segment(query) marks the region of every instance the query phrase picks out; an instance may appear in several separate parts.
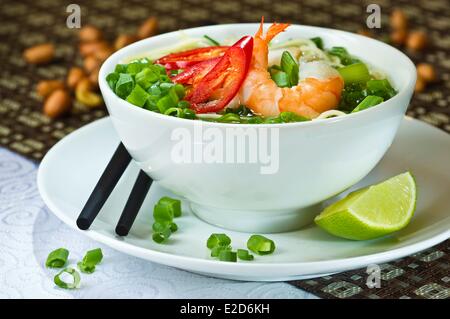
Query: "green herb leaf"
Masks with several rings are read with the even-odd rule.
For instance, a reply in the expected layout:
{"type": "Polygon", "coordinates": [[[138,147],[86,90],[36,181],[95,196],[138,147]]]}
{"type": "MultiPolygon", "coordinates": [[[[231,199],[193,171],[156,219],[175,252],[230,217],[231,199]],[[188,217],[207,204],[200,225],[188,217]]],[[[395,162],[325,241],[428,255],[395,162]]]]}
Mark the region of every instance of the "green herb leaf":
{"type": "Polygon", "coordinates": [[[69,252],[67,249],[63,248],[59,248],[51,252],[48,256],[46,262],[46,267],[51,268],[63,268],[66,263],[68,258],[69,252]]]}
{"type": "Polygon", "coordinates": [[[204,35],[204,38],[208,40],[213,46],[220,46],[220,43],[217,41],[213,39],[207,35],[204,35]]]}
{"type": "Polygon", "coordinates": [[[273,253],[275,249],[275,245],[273,241],[261,235],[252,235],[249,239],[247,243],[247,246],[250,250],[259,255],[265,255],[273,253]]]}
{"type": "Polygon", "coordinates": [[[272,75],[272,80],[276,83],[278,87],[289,87],[291,86],[289,76],[286,72],[280,71],[277,72],[272,75]]]}
{"type": "Polygon", "coordinates": [[[65,289],[72,289],[79,288],[80,284],[80,274],[73,268],[65,268],[56,275],[55,275],[54,279],[54,283],[59,287],[65,289]],[[72,275],[73,281],[71,282],[67,282],[62,280],[61,277],[65,273],[70,275],[71,277],[72,275]]]}

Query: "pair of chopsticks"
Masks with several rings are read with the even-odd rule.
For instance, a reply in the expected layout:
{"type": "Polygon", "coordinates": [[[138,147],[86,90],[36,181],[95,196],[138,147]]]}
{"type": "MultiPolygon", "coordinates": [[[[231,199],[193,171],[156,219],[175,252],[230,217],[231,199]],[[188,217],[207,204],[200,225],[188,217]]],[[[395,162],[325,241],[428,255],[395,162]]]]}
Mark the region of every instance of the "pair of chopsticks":
{"type": "MultiPolygon", "coordinates": [[[[82,230],[86,230],[90,227],[126,169],[131,161],[131,157],[122,143],[120,143],[93,190],[76,221],[77,226],[82,230]]],[[[120,236],[126,236],[129,232],[152,183],[152,179],[144,172],[140,170],[130,194],[115,229],[116,234],[120,236]]]]}

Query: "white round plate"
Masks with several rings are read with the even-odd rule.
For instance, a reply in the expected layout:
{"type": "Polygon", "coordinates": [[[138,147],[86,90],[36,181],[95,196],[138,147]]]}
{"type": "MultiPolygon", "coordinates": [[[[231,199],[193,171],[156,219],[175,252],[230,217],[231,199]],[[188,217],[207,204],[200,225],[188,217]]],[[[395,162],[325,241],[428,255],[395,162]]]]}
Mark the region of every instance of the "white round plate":
{"type": "MultiPolygon", "coordinates": [[[[121,238],[115,235],[114,229],[138,172],[137,165],[131,163],[90,229],[84,232],[87,236],[125,253],[163,264],[194,272],[217,277],[241,280],[264,281],[275,281],[301,279],[363,267],[375,263],[382,263],[418,252],[450,238],[450,201],[448,197],[450,188],[450,139],[447,134],[426,124],[410,118],[405,118],[393,144],[378,166],[363,180],[340,196],[353,190],[385,179],[408,170],[415,174],[419,193],[416,213],[410,224],[403,230],[384,238],[368,241],[351,241],[331,236],[314,225],[292,232],[267,235],[276,242],[277,250],[270,256],[255,256],[254,261],[230,263],[212,259],[206,246],[206,240],[211,233],[224,232],[231,236],[233,248],[245,248],[249,234],[225,230],[206,223],[191,214],[187,204],[183,202],[183,216],[176,220],[180,230],[173,234],[167,244],[157,244],[151,240],[152,210],[154,204],[162,195],[175,196],[154,182],[128,237],[121,238]]],[[[38,185],[42,198],[51,210],[63,221],[77,230],[75,221],[84,204],[119,142],[109,118],[105,118],[77,130],[59,142],[47,153],[39,168],[38,185]]]]}

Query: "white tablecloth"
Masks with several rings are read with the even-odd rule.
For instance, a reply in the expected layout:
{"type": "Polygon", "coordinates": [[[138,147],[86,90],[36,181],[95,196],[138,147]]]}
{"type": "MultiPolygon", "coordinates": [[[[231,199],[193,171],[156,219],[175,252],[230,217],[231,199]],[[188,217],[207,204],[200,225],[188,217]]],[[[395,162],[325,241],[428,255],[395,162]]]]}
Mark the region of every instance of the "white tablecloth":
{"type": "Polygon", "coordinates": [[[217,279],[198,275],[143,260],[120,253],[98,243],[69,228],[53,215],[45,205],[39,195],[36,183],[37,166],[24,158],[0,147],[0,298],[316,298],[312,295],[285,283],[241,282],[217,279]],[[60,247],[65,247],[70,250],[69,261],[74,266],[82,257],[86,251],[101,246],[105,257],[102,263],[92,275],[82,274],[81,288],[74,290],[64,290],[54,286],[53,277],[58,271],[46,269],[44,265],[48,252],[60,247]]]}

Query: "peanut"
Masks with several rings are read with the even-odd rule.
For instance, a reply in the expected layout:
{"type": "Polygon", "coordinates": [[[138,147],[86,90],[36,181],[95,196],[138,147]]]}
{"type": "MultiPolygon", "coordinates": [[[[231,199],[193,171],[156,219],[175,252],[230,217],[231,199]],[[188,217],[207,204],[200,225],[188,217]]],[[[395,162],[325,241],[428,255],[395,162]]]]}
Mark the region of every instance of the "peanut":
{"type": "Polygon", "coordinates": [[[114,51],[113,49],[109,47],[105,47],[95,51],[94,53],[94,57],[100,62],[104,62],[114,51]]]}
{"type": "Polygon", "coordinates": [[[406,30],[404,29],[397,29],[399,30],[394,30],[390,35],[390,39],[393,44],[400,45],[404,44],[406,40],[408,35],[406,30]]]}
{"type": "Polygon", "coordinates": [[[85,73],[84,73],[83,69],[82,69],[78,67],[72,67],[69,71],[67,76],[67,80],[66,81],[69,88],[74,89],[79,81],[84,77],[85,77],[85,73]]]}
{"type": "Polygon", "coordinates": [[[424,79],[419,76],[418,76],[416,81],[415,88],[415,92],[423,92],[425,90],[426,86],[426,81],[424,79]]]}
{"type": "Polygon", "coordinates": [[[56,118],[63,115],[69,111],[71,107],[71,99],[69,94],[66,90],[62,89],[58,89],[51,93],[49,97],[45,101],[43,110],[46,115],[51,118],[56,118]]]}
{"type": "Polygon", "coordinates": [[[114,43],[114,49],[117,50],[118,50],[128,45],[137,41],[138,40],[137,36],[133,35],[121,34],[116,39],[114,43]]]}
{"type": "Polygon", "coordinates": [[[44,98],[45,98],[50,95],[50,94],[56,90],[65,88],[64,87],[64,83],[62,81],[58,80],[42,80],[37,84],[36,89],[38,95],[44,98]]]}
{"type": "Polygon", "coordinates": [[[406,42],[406,46],[410,49],[411,49],[415,51],[419,51],[425,48],[427,44],[427,38],[426,34],[422,31],[414,31],[409,34],[407,39],[406,42]]]}
{"type": "Polygon", "coordinates": [[[154,17],[150,17],[142,23],[137,32],[137,34],[138,38],[143,39],[152,36],[156,34],[158,29],[158,22],[156,18],[154,17]]]}
{"type": "Polygon", "coordinates": [[[368,37],[373,37],[373,35],[369,30],[365,29],[361,29],[357,31],[358,34],[368,37]]]}
{"type": "Polygon", "coordinates": [[[46,44],[37,45],[24,50],[23,55],[24,59],[29,63],[34,64],[44,64],[49,62],[53,60],[55,52],[55,50],[54,45],[50,43],[46,43],[46,44]]]}
{"type": "Polygon", "coordinates": [[[407,17],[404,12],[400,9],[396,9],[391,13],[390,20],[390,24],[393,29],[396,30],[402,29],[405,30],[408,28],[408,22],[407,17]]]}
{"type": "Polygon", "coordinates": [[[84,68],[87,73],[90,73],[94,70],[100,66],[100,61],[92,55],[89,55],[84,59],[83,64],[84,68]]]}
{"type": "Polygon", "coordinates": [[[81,103],[88,107],[93,108],[97,107],[102,105],[102,99],[100,95],[93,92],[92,91],[92,85],[89,79],[85,78],[84,78],[77,84],[75,92],[76,99],[81,103]]]}
{"type": "Polygon", "coordinates": [[[80,54],[84,57],[85,57],[94,53],[95,53],[95,51],[110,47],[109,46],[109,44],[105,41],[99,41],[97,42],[81,43],[79,47],[80,54]]]}
{"type": "Polygon", "coordinates": [[[99,72],[99,68],[93,70],[88,77],[90,82],[93,87],[94,88],[98,88],[98,82],[99,72]]]}
{"type": "Polygon", "coordinates": [[[418,76],[422,78],[425,82],[432,82],[436,81],[437,76],[434,68],[431,64],[425,63],[419,63],[417,66],[417,70],[418,76]]]}
{"type": "Polygon", "coordinates": [[[82,27],[79,32],[79,38],[81,42],[92,42],[102,40],[103,36],[102,32],[97,28],[93,26],[89,25],[82,27]]]}

